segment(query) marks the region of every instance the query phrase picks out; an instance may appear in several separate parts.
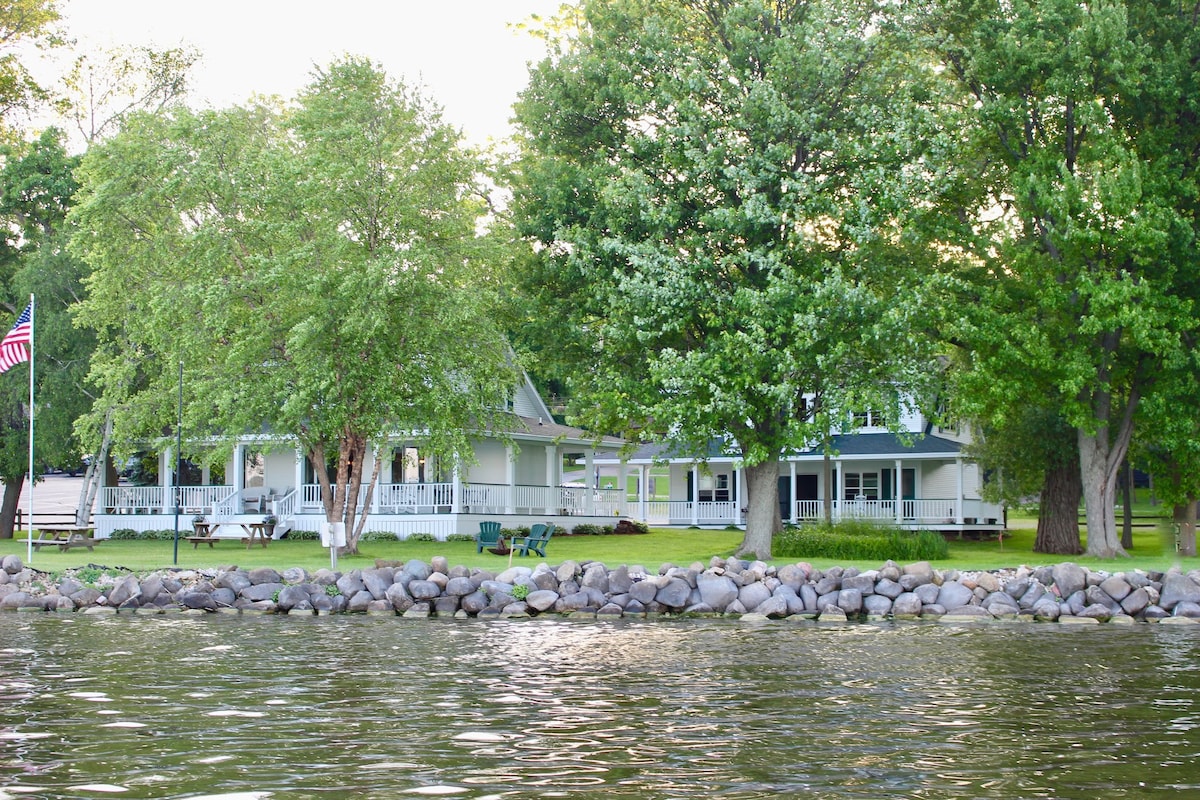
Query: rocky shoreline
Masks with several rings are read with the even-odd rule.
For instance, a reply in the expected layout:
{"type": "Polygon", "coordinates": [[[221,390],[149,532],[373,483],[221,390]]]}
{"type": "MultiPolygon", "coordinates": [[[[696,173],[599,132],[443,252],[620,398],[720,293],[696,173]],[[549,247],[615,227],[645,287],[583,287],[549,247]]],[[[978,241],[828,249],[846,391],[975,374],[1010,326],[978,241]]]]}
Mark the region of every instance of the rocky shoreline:
{"type": "Polygon", "coordinates": [[[633,565],[609,569],[597,562],[511,567],[499,573],[450,565],[444,557],[430,561],[378,562],[376,567],[349,571],[286,569],[161,570],[143,575],[99,569],[69,571],[57,579],[26,567],[18,556],[8,555],[0,563],[0,610],[74,612],[90,614],[137,613],[387,614],[412,618],[431,617],[516,618],[549,615],[594,618],[661,616],[718,616],[767,619],[976,621],[1015,620],[1067,623],[1159,622],[1200,624],[1200,570],[1102,572],[1067,563],[1046,567],[970,573],[934,569],[927,561],[902,566],[889,561],[877,570],[831,568],[821,571],[803,562],[781,566],[719,558],[685,567],[664,564],[655,574],[633,565]]]}

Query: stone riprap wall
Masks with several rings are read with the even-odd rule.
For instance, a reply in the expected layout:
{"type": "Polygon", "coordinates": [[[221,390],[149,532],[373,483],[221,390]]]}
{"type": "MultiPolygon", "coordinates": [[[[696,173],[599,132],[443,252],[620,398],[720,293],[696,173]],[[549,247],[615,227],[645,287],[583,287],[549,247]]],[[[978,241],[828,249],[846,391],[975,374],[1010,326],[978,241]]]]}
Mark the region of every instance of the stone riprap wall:
{"type": "Polygon", "coordinates": [[[498,573],[448,564],[445,558],[389,564],[347,572],[232,568],[217,571],[165,570],[143,575],[103,575],[91,586],[69,575],[54,582],[10,555],[0,563],[0,610],[114,612],[341,613],[400,614],[404,616],[519,617],[552,614],[605,618],[668,614],[721,615],[757,618],[792,618],[840,621],[861,619],[1026,620],[1069,622],[1200,621],[1200,570],[1159,573],[1136,571],[1106,573],[1072,564],[977,573],[934,570],[927,561],[903,566],[890,562],[876,570],[831,568],[820,571],[805,563],[774,567],[763,563],[713,558],[708,565],[662,566],[655,575],[639,567],[606,568],[603,564],[566,562],[559,565],[515,566],[498,573]]]}

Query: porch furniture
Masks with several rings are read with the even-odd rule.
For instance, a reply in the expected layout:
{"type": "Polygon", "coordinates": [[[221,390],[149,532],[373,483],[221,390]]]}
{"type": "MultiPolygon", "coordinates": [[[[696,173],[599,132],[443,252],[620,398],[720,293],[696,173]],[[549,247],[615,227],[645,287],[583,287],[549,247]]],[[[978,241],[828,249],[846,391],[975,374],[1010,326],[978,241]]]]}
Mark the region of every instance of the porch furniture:
{"type": "Polygon", "coordinates": [[[476,536],[477,553],[483,552],[484,547],[500,549],[501,535],[501,523],[494,521],[484,521],[480,523],[480,529],[476,536]]]}
{"type": "Polygon", "coordinates": [[[556,528],[553,524],[536,523],[532,526],[530,535],[526,537],[514,537],[511,542],[512,552],[522,556],[527,556],[532,552],[544,558],[546,557],[545,548],[556,528]]]}

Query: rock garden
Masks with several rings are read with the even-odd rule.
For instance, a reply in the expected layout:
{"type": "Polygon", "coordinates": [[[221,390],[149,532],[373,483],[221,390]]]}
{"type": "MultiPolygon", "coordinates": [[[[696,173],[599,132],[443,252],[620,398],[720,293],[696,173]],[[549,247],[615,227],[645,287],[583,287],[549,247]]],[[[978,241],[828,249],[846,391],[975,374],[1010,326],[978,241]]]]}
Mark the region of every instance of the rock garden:
{"type": "Polygon", "coordinates": [[[874,570],[832,568],[819,570],[804,562],[779,566],[721,558],[685,566],[663,565],[653,572],[637,566],[608,567],[597,562],[513,566],[498,573],[450,565],[445,558],[377,564],[372,568],[347,571],[288,569],[161,570],[141,575],[94,566],[52,575],[31,569],[11,554],[0,565],[0,610],[74,612],[89,614],[140,613],[382,614],[409,617],[519,618],[546,615],[598,618],[695,615],[768,619],[993,621],[1014,620],[1067,623],[1200,622],[1200,572],[1096,571],[1070,563],[1044,567],[968,573],[933,568],[927,561],[903,565],[889,562],[874,570]]]}

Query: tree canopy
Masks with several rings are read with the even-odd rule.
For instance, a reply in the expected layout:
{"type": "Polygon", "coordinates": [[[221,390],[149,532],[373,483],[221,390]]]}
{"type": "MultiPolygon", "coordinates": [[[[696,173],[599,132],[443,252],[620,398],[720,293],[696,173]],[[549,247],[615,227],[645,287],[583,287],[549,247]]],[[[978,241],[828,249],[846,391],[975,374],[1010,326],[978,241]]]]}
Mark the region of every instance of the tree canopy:
{"type": "Polygon", "coordinates": [[[972,376],[959,387],[1018,402],[1029,391],[1045,397],[1075,429],[1087,516],[1087,553],[1105,558],[1123,552],[1115,526],[1114,505],[1118,470],[1132,441],[1140,404],[1154,393],[1180,394],[1171,382],[1186,381],[1197,335],[1197,198],[1200,151],[1197,9],[1170,2],[1120,2],[944,0],[928,7],[931,50],[957,88],[959,103],[947,107],[947,123],[959,130],[964,145],[953,165],[965,188],[956,244],[985,266],[968,291],[970,314],[952,335],[969,343],[972,376]]]}
{"type": "Polygon", "coordinates": [[[901,42],[883,6],[868,2],[718,0],[590,0],[547,60],[532,69],[530,86],[516,106],[523,144],[516,204],[520,231],[538,243],[538,257],[525,276],[563,369],[581,418],[593,429],[623,432],[635,441],[668,437],[685,453],[703,454],[712,439],[725,439],[746,465],[749,499],[747,534],[739,552],[770,556],[772,534],[779,526],[776,463],[783,452],[821,442],[856,409],[884,408],[895,421],[902,401],[918,396],[934,362],[925,337],[912,334],[929,290],[928,252],[910,247],[900,219],[914,209],[913,193],[925,180],[914,149],[924,146],[920,131],[928,108],[911,93],[901,42]]]}
{"type": "Polygon", "coordinates": [[[484,207],[476,191],[479,163],[427,100],[368,61],[348,57],[316,72],[310,84],[287,106],[266,102],[216,111],[133,115],[120,134],[89,151],[82,165],[75,248],[95,267],[79,319],[98,330],[101,346],[92,371],[105,399],[117,406],[116,429],[123,440],[157,438],[173,425],[177,365],[185,365],[185,430],[192,441],[268,430],[296,437],[322,483],[328,519],[346,522],[353,550],[367,444],[393,432],[408,432],[451,461],[467,457],[466,432],[495,423],[516,380],[508,349],[488,314],[489,245],[476,231],[484,207]],[[337,478],[329,483],[325,464],[336,455],[337,478]]]}

